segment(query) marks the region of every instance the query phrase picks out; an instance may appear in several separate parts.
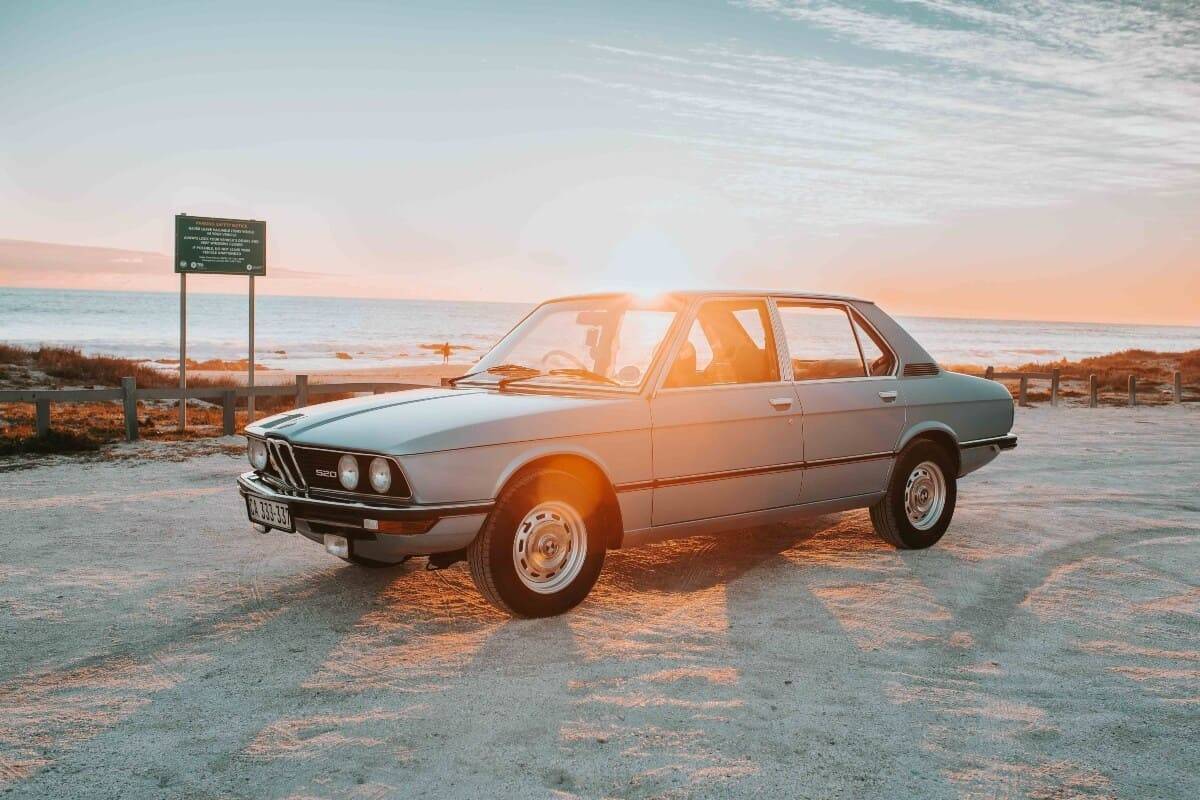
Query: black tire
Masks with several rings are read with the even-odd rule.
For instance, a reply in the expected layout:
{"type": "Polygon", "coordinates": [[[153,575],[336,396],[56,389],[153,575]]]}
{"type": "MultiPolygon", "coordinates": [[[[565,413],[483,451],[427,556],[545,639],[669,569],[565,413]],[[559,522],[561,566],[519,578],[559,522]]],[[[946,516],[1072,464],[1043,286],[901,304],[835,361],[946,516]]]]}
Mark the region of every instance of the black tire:
{"type": "Polygon", "coordinates": [[[904,449],[898,458],[885,496],[870,508],[870,516],[876,533],[884,541],[900,549],[922,549],[930,547],[942,538],[952,519],[956,501],[956,474],[953,460],[943,447],[929,440],[917,440],[904,449]],[[945,486],[945,500],[940,514],[930,527],[922,530],[912,525],[905,508],[905,493],[908,480],[917,466],[930,461],[940,470],[945,486]]]}
{"type": "Polygon", "coordinates": [[[502,491],[482,530],[467,548],[467,559],[472,579],[481,594],[497,608],[515,617],[536,618],[562,614],[579,604],[588,594],[599,576],[605,556],[607,516],[599,500],[599,492],[571,473],[555,468],[534,469],[517,478],[502,491]],[[585,528],[586,551],[578,572],[570,582],[553,593],[543,594],[528,588],[518,574],[513,552],[519,526],[531,510],[544,501],[565,502],[578,511],[585,528]]]}

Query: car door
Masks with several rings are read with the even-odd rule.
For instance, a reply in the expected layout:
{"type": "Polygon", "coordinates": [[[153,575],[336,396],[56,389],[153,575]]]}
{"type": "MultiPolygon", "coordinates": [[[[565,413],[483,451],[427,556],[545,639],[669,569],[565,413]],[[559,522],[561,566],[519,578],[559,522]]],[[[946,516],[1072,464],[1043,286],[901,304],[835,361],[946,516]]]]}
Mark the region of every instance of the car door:
{"type": "Polygon", "coordinates": [[[803,445],[798,404],[790,383],[784,380],[769,307],[765,298],[710,298],[697,303],[668,362],[668,366],[651,401],[653,470],[654,478],[652,524],[658,526],[760,510],[798,503],[803,479],[803,445]]]}
{"type": "Polygon", "coordinates": [[[793,300],[780,298],[775,301],[788,356],[787,364],[803,417],[805,471],[803,503],[883,492],[905,420],[905,409],[900,384],[895,375],[897,360],[884,339],[847,303],[793,300]]]}

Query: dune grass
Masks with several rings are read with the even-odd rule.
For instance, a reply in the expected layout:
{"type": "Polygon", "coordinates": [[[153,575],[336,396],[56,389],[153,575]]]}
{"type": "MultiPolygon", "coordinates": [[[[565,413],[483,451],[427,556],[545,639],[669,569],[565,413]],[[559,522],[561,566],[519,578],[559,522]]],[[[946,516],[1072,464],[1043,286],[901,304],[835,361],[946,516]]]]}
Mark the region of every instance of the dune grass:
{"type": "MultiPolygon", "coordinates": [[[[124,425],[120,403],[83,403],[53,405],[50,435],[41,438],[35,435],[34,407],[29,404],[0,404],[0,455],[87,451],[123,437],[124,425]]],[[[133,376],[140,388],[176,387],[178,379],[174,370],[159,370],[135,360],[106,356],[88,356],[75,349],[56,347],[25,348],[0,343],[0,386],[4,385],[13,366],[42,373],[53,379],[53,385],[35,388],[57,388],[67,386],[119,387],[121,378],[133,376]]],[[[1097,374],[1101,390],[1124,392],[1130,374],[1137,376],[1140,386],[1150,389],[1169,386],[1175,369],[1183,372],[1185,387],[1200,387],[1200,351],[1162,352],[1135,349],[1076,361],[1030,362],[1015,368],[996,366],[1001,371],[1048,372],[1058,368],[1064,380],[1086,380],[1090,374],[1097,374]]],[[[142,438],[166,439],[197,438],[218,435],[221,429],[221,408],[193,400],[189,405],[189,431],[180,434],[175,425],[177,409],[174,403],[139,403],[139,428],[142,438]]],[[[292,397],[258,397],[256,405],[262,415],[292,408],[292,397]]],[[[233,388],[232,380],[190,376],[189,386],[233,388]]],[[[951,370],[983,375],[983,368],[975,365],[944,365],[951,370]]],[[[1041,387],[1030,389],[1029,400],[1045,399],[1041,387]]],[[[348,395],[322,395],[322,402],[340,399],[348,395]]],[[[1063,396],[1078,396],[1080,392],[1063,387],[1063,396]]],[[[237,414],[239,430],[246,418],[243,411],[237,414]]]]}
{"type": "Polygon", "coordinates": [[[0,456],[76,452],[86,452],[98,450],[103,441],[87,433],[80,433],[72,431],[50,430],[45,436],[25,435],[13,437],[0,437],[0,456]]]}
{"type": "MultiPolygon", "coordinates": [[[[174,371],[155,369],[140,361],[108,356],[89,356],[76,349],[56,347],[25,348],[0,343],[0,365],[20,365],[41,371],[49,376],[74,385],[116,387],[124,377],[134,377],[139,387],[146,388],[172,387],[178,384],[178,376],[174,371]]],[[[200,387],[231,386],[232,384],[201,377],[189,378],[189,385],[200,387]]]]}
{"type": "Polygon", "coordinates": [[[1135,375],[1139,384],[1147,386],[1168,385],[1172,382],[1174,371],[1182,371],[1185,382],[1194,383],[1200,379],[1200,349],[1181,352],[1162,352],[1137,349],[1131,349],[1106,355],[1086,358],[1074,362],[1065,360],[1054,362],[1033,362],[1021,365],[1017,370],[1023,372],[1049,372],[1053,369],[1059,369],[1062,378],[1085,380],[1092,374],[1097,375],[1099,387],[1122,391],[1127,385],[1128,376],[1135,375]]]}
{"type": "MultiPolygon", "coordinates": [[[[134,377],[139,388],[169,388],[179,385],[175,370],[159,370],[135,360],[106,356],[88,356],[72,348],[50,347],[26,348],[0,343],[0,388],[10,388],[18,379],[17,388],[118,387],[123,377],[134,377]],[[53,380],[28,387],[28,370],[43,373],[53,380]]],[[[47,436],[37,437],[34,406],[28,403],[0,404],[0,455],[94,451],[105,443],[122,440],[124,433],[124,418],[120,402],[95,403],[62,403],[51,406],[51,428],[47,436]]],[[[222,410],[208,402],[189,401],[188,431],[181,434],[176,428],[177,403],[169,402],[138,403],[139,433],[143,439],[201,438],[221,434],[222,410]]],[[[259,417],[292,408],[292,397],[264,396],[255,400],[259,417]]],[[[237,384],[231,380],[189,375],[189,387],[232,388],[237,384]]],[[[244,409],[236,414],[239,431],[245,421],[244,409]]],[[[347,395],[321,395],[321,401],[340,399],[347,395]]]]}

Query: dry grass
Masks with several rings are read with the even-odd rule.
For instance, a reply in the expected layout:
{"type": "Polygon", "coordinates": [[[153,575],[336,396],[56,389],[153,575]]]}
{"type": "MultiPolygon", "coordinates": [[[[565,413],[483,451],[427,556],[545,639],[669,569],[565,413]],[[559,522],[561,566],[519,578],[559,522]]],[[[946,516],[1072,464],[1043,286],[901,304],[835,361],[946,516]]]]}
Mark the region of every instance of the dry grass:
{"type": "Polygon", "coordinates": [[[1085,358],[1075,362],[1064,360],[1053,362],[1033,362],[1021,365],[1016,371],[1029,372],[1048,372],[1058,368],[1063,378],[1085,380],[1092,374],[1096,374],[1100,387],[1118,390],[1125,389],[1129,375],[1136,376],[1138,383],[1149,387],[1172,383],[1174,371],[1179,371],[1193,383],[1200,377],[1200,350],[1180,352],[1161,352],[1132,349],[1102,356],[1085,358]]]}
{"type": "MultiPolygon", "coordinates": [[[[1110,354],[1073,361],[1030,362],[1017,366],[996,366],[996,372],[1049,373],[1057,369],[1063,384],[1060,394],[1064,397],[1086,397],[1089,375],[1096,374],[1101,403],[1124,405],[1127,401],[1128,378],[1131,374],[1137,378],[1139,402],[1168,402],[1173,399],[1173,372],[1182,372],[1185,399],[1192,400],[1200,391],[1200,350],[1165,352],[1132,349],[1110,354]],[[1071,387],[1070,381],[1080,381],[1083,388],[1071,387]]],[[[1027,396],[1031,403],[1050,399],[1048,384],[1031,384],[1027,396]]],[[[985,368],[975,365],[946,365],[952,371],[982,376],[985,368]]],[[[1004,384],[1015,394],[1018,381],[1005,379],[1004,384]]]]}
{"type": "MultiPolygon", "coordinates": [[[[55,347],[23,348],[0,343],[0,365],[18,365],[35,369],[64,383],[72,385],[117,387],[123,377],[134,377],[140,388],[163,388],[177,385],[178,379],[176,372],[156,369],[138,361],[106,356],[88,356],[75,349],[55,347]]],[[[228,385],[205,378],[189,379],[189,385],[204,387],[228,385]]],[[[40,388],[59,388],[54,385],[40,388]]]]}
{"type": "MultiPolygon", "coordinates": [[[[38,377],[36,385],[17,384],[24,388],[61,388],[65,386],[118,387],[122,377],[134,377],[140,388],[160,388],[178,385],[174,371],[159,370],[134,360],[103,356],[87,356],[75,349],[51,347],[23,348],[0,343],[0,387],[13,386],[17,371],[28,382],[30,370],[50,377],[50,382],[38,377]]],[[[40,438],[35,435],[35,408],[30,404],[0,404],[0,455],[88,450],[124,437],[123,413],[119,403],[61,404],[52,406],[51,435],[40,438]]],[[[1082,360],[1022,364],[1015,371],[1046,372],[1058,368],[1064,380],[1086,380],[1091,373],[1098,376],[1103,403],[1123,403],[1129,374],[1137,376],[1140,387],[1139,401],[1152,402],[1164,401],[1175,370],[1182,370],[1190,396],[1200,392],[1200,349],[1175,353],[1131,350],[1082,360]],[[1107,399],[1102,396],[1106,390],[1112,393],[1107,399]]],[[[143,438],[171,440],[204,438],[222,433],[222,410],[207,403],[189,403],[189,429],[185,434],[177,431],[177,406],[172,403],[139,403],[139,433],[143,438]]],[[[261,397],[255,402],[261,416],[292,408],[291,397],[261,397]]],[[[234,387],[231,381],[197,377],[189,379],[189,385],[197,387],[234,387]]],[[[975,365],[946,365],[954,371],[982,375],[985,370],[975,365]]],[[[1028,396],[1031,402],[1050,399],[1041,386],[1031,387],[1028,396]]],[[[1078,397],[1086,394],[1064,384],[1063,397],[1078,397]]],[[[236,428],[240,431],[245,422],[245,413],[238,411],[236,428]]],[[[322,395],[323,402],[341,399],[347,395],[322,395]]],[[[244,368],[245,362],[221,362],[222,367],[231,364],[244,368]]]]}
{"type": "MultiPolygon", "coordinates": [[[[107,442],[122,440],[124,436],[123,406],[118,402],[98,402],[94,403],[61,403],[52,405],[51,434],[68,434],[90,442],[96,447],[107,442]]],[[[163,440],[196,439],[222,435],[222,412],[221,408],[193,402],[188,407],[188,430],[183,434],[177,430],[178,412],[176,404],[138,403],[138,429],[140,438],[163,440]]],[[[0,408],[0,452],[7,448],[12,452],[13,443],[35,440],[35,410],[33,404],[2,404],[0,408]]],[[[239,409],[236,415],[236,426],[239,431],[246,422],[244,410],[239,409]]],[[[27,443],[25,452],[35,452],[35,446],[27,443]]]]}
{"type": "Polygon", "coordinates": [[[101,443],[86,434],[81,434],[70,431],[52,430],[45,437],[37,437],[31,434],[13,438],[0,438],[0,456],[51,453],[82,452],[96,451],[101,443]]]}
{"type": "MultiPolygon", "coordinates": [[[[0,388],[118,387],[122,377],[134,377],[139,388],[167,388],[177,386],[178,377],[173,371],[158,370],[134,360],[103,356],[87,356],[74,349],[50,347],[30,349],[0,343],[0,388]],[[27,386],[31,370],[49,376],[52,380],[37,379],[37,386],[27,386]]],[[[124,420],[122,406],[116,402],[62,403],[51,405],[51,430],[47,437],[36,437],[35,407],[28,403],[0,404],[0,455],[96,450],[103,444],[124,439],[124,420]]],[[[171,402],[138,404],[139,434],[142,438],[163,440],[196,439],[220,435],[222,431],[222,410],[209,403],[189,402],[188,430],[181,434],[177,429],[178,405],[171,402]]],[[[292,397],[257,397],[256,406],[259,417],[292,408],[292,397]]],[[[189,386],[227,388],[236,386],[232,381],[189,376],[189,386]]],[[[245,412],[238,410],[235,429],[241,430],[246,421],[245,412]]],[[[322,395],[322,401],[340,399],[348,395],[322,395]]]]}

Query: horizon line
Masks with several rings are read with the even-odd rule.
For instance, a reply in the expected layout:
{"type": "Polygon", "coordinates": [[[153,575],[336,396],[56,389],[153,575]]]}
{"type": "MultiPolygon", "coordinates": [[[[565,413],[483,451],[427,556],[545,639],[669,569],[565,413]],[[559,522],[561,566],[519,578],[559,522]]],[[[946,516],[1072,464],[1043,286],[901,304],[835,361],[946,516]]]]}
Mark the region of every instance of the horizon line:
{"type": "MultiPolygon", "coordinates": [[[[1058,319],[954,316],[893,313],[884,309],[890,315],[911,319],[955,321],[1036,323],[1067,325],[1097,325],[1154,328],[1176,328],[1200,330],[1200,323],[1194,324],[1134,322],[1119,322],[1099,320],[1078,320],[1058,319]]],[[[403,301],[408,302],[461,303],[487,305],[524,305],[535,306],[557,297],[551,297],[535,301],[512,301],[390,296],[326,295],[267,292],[256,286],[256,297],[281,297],[329,300],[359,300],[371,302],[403,301]]],[[[118,289],[87,289],[55,287],[20,286],[0,283],[0,291],[8,290],[57,293],[146,294],[178,296],[178,291],[148,289],[140,290],[118,289]]],[[[247,297],[243,294],[220,291],[189,290],[189,294],[200,294],[228,297],[247,297]]],[[[618,293],[626,290],[613,290],[618,293]]]]}

